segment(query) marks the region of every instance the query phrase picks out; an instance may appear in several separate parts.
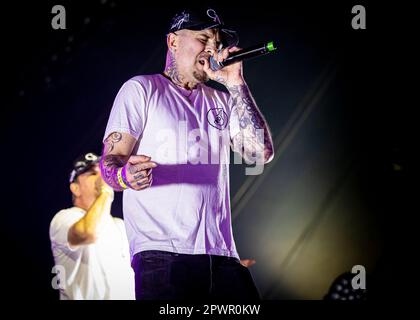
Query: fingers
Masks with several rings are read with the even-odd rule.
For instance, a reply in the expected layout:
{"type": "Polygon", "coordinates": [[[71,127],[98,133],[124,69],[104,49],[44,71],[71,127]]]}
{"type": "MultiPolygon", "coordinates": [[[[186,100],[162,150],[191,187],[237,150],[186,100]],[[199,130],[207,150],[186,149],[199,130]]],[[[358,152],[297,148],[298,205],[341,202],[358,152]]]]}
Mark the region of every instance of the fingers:
{"type": "Polygon", "coordinates": [[[243,259],[239,261],[241,262],[240,263],[245,267],[249,267],[255,264],[256,262],[256,260],[254,259],[243,259]]]}
{"type": "Polygon", "coordinates": [[[147,188],[151,186],[153,180],[153,176],[154,175],[151,174],[147,175],[143,178],[138,179],[131,182],[130,183],[131,187],[136,190],[142,190],[147,188]]]}
{"type": "Polygon", "coordinates": [[[241,50],[243,49],[235,46],[233,47],[227,48],[229,52],[229,53],[236,52],[241,50]]]}
{"type": "Polygon", "coordinates": [[[151,186],[152,184],[153,179],[151,180],[147,183],[142,184],[140,181],[136,186],[136,190],[139,191],[137,190],[142,190],[147,188],[151,186]]]}
{"type": "Polygon", "coordinates": [[[134,174],[133,177],[134,180],[139,180],[145,177],[146,175],[144,172],[146,171],[141,171],[141,172],[134,174]]]}
{"type": "Polygon", "coordinates": [[[151,177],[147,176],[147,177],[136,180],[135,183],[138,186],[142,186],[148,184],[149,184],[151,177]]]}
{"type": "Polygon", "coordinates": [[[152,161],[147,161],[149,162],[145,162],[138,164],[134,165],[129,163],[127,165],[127,171],[132,175],[134,175],[139,172],[145,170],[153,168],[154,168],[158,165],[156,163],[152,161]]]}
{"type": "Polygon", "coordinates": [[[214,53],[213,58],[215,60],[218,62],[221,62],[227,59],[230,55],[230,53],[236,52],[241,50],[241,48],[237,47],[230,47],[226,48],[214,53]]]}
{"type": "Polygon", "coordinates": [[[149,161],[151,158],[151,157],[144,155],[132,155],[134,156],[130,156],[130,159],[129,157],[128,162],[132,164],[136,164],[149,161]]]}
{"type": "Polygon", "coordinates": [[[136,180],[138,180],[149,176],[150,174],[151,176],[152,168],[149,169],[140,171],[134,174],[133,177],[136,180]]]}
{"type": "Polygon", "coordinates": [[[114,197],[114,192],[113,188],[106,184],[105,184],[103,185],[102,185],[99,191],[100,194],[105,194],[109,196],[113,201],[114,197]]]}
{"type": "MultiPolygon", "coordinates": [[[[211,69],[209,60],[204,59],[204,63],[203,70],[205,71],[209,78],[218,82],[225,84],[230,74],[235,73],[240,73],[241,71],[237,66],[233,68],[229,67],[223,70],[214,71],[211,69]]],[[[227,59],[231,53],[241,50],[240,48],[236,47],[226,48],[221,50],[217,52],[214,52],[212,57],[215,61],[219,63],[227,59]]],[[[238,64],[241,66],[240,62],[238,62],[233,65],[238,64]]],[[[237,77],[237,75],[233,75],[233,77],[237,77]]]]}
{"type": "Polygon", "coordinates": [[[217,61],[217,62],[221,62],[226,59],[229,55],[229,50],[230,49],[226,48],[219,51],[216,51],[213,55],[213,59],[217,61]]]}
{"type": "Polygon", "coordinates": [[[241,48],[237,47],[228,47],[214,53],[213,58],[218,62],[220,62],[228,58],[230,54],[231,53],[236,52],[241,50],[241,48]]]}
{"type": "Polygon", "coordinates": [[[95,187],[98,192],[100,192],[101,188],[104,184],[106,184],[103,180],[101,176],[100,175],[96,178],[95,183],[95,187]]]}
{"type": "Polygon", "coordinates": [[[156,162],[148,161],[146,162],[142,162],[138,164],[134,165],[129,163],[126,164],[126,169],[125,173],[127,181],[132,189],[137,190],[142,190],[150,186],[153,180],[152,169],[157,166],[156,162]]]}
{"type": "Polygon", "coordinates": [[[228,48],[226,48],[220,51],[221,52],[216,52],[214,55],[214,59],[218,62],[222,62],[224,60],[229,56],[229,52],[228,48]]]}

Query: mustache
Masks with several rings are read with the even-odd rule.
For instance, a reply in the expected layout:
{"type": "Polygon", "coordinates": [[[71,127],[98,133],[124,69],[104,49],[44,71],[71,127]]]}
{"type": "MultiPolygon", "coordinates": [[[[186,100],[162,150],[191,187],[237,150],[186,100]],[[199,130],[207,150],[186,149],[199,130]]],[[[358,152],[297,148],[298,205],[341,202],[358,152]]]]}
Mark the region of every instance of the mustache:
{"type": "Polygon", "coordinates": [[[203,59],[208,61],[210,58],[211,56],[212,55],[206,52],[204,53],[202,53],[198,55],[197,60],[198,61],[203,60],[203,59]]]}

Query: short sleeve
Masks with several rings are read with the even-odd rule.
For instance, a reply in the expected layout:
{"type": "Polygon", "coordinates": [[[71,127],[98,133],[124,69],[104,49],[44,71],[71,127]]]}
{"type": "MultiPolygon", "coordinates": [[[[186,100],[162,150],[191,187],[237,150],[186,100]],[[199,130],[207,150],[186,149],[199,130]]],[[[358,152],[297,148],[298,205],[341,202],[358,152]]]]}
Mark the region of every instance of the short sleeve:
{"type": "Polygon", "coordinates": [[[138,140],[143,131],[146,120],[146,114],[147,102],[145,86],[138,80],[140,79],[133,78],[124,83],[117,95],[114,101],[108,121],[103,140],[104,140],[113,132],[123,132],[131,135],[138,140]]]}
{"type": "Polygon", "coordinates": [[[68,241],[68,232],[71,226],[78,221],[84,216],[84,212],[77,210],[73,208],[62,210],[55,215],[50,224],[50,238],[53,249],[56,248],[65,249],[73,251],[77,250],[77,246],[76,248],[71,247],[68,241]]]}

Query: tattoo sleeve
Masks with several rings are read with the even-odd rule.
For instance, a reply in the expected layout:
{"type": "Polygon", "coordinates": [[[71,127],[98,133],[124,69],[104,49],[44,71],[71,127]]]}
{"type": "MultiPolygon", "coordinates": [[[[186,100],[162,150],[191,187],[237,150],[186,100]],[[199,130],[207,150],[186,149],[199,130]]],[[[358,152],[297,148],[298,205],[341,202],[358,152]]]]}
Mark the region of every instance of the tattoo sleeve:
{"type": "Polygon", "coordinates": [[[227,87],[233,103],[232,112],[236,112],[239,120],[240,131],[236,136],[232,138],[233,150],[240,153],[247,162],[251,163],[255,163],[257,157],[263,156],[264,162],[268,162],[272,157],[274,152],[271,134],[268,125],[256,104],[249,90],[248,86],[244,84],[227,87]]]}
{"type": "Polygon", "coordinates": [[[118,184],[117,172],[120,167],[124,166],[125,162],[124,157],[116,155],[108,154],[113,151],[115,144],[121,141],[122,137],[121,133],[114,132],[105,140],[103,154],[101,158],[100,165],[101,175],[105,182],[109,185],[116,191],[121,191],[124,189],[118,184]]]}

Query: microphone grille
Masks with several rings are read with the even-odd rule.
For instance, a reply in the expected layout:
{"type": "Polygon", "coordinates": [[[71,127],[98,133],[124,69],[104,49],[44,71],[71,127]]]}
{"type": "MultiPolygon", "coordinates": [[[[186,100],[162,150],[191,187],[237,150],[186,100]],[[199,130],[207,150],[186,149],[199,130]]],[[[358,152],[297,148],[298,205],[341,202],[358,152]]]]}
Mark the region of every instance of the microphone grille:
{"type": "Polygon", "coordinates": [[[217,71],[221,69],[222,68],[216,60],[212,57],[211,56],[209,60],[210,64],[210,68],[214,71],[217,71]]]}

